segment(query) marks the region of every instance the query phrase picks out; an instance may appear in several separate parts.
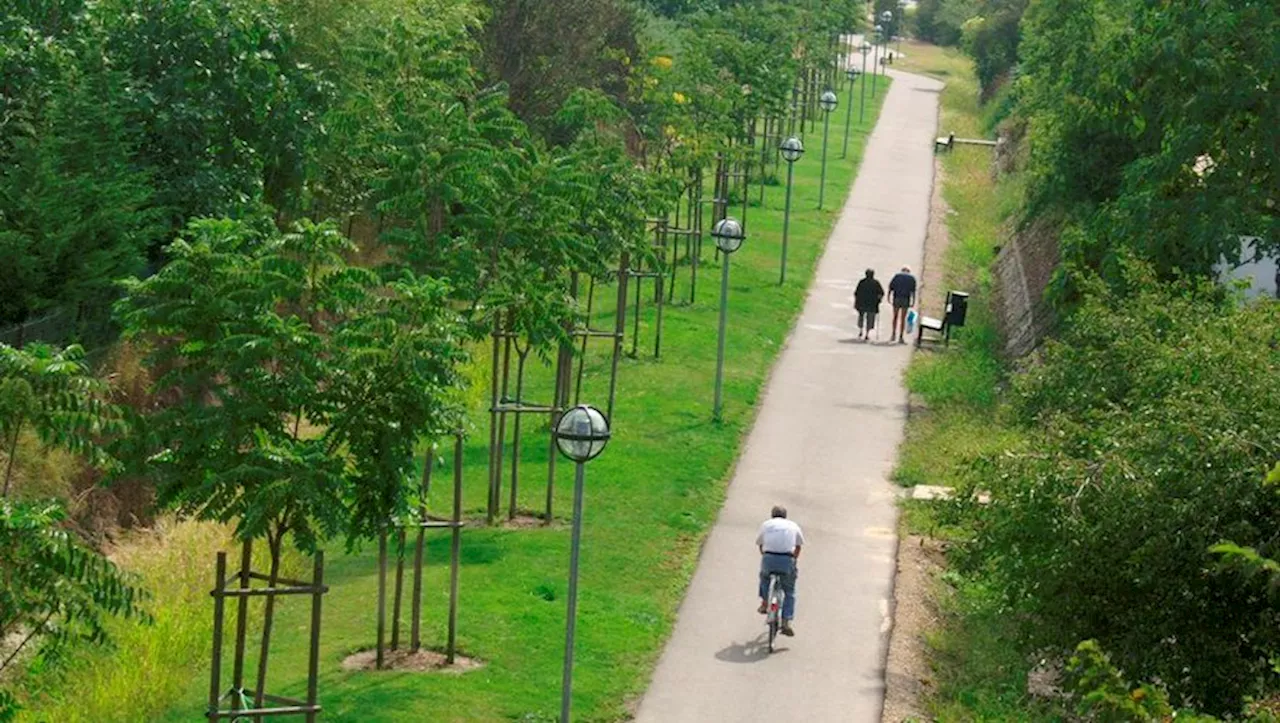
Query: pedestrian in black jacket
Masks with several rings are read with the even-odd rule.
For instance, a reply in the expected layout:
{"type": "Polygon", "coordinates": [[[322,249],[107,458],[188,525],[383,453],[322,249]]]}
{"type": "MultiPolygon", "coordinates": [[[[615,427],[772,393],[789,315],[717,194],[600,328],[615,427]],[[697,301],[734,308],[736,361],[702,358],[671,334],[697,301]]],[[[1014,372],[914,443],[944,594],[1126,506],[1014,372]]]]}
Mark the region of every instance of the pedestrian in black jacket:
{"type": "Polygon", "coordinates": [[[859,339],[864,339],[868,337],[875,324],[879,306],[885,294],[883,287],[874,277],[873,269],[867,269],[864,278],[860,280],[854,291],[854,307],[858,314],[859,339]]]}

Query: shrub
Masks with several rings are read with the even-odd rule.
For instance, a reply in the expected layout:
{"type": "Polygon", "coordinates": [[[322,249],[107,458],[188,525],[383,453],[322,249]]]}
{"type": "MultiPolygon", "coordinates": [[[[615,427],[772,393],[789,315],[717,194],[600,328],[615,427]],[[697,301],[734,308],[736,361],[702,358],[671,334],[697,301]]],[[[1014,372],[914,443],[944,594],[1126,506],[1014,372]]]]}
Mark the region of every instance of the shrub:
{"type": "MultiPolygon", "coordinates": [[[[1068,673],[1072,687],[1078,695],[1078,711],[1089,720],[1104,723],[1161,723],[1175,719],[1184,723],[1216,723],[1217,719],[1188,710],[1175,711],[1169,700],[1168,692],[1160,686],[1146,683],[1135,685],[1128,682],[1095,640],[1081,642],[1069,662],[1068,673]]],[[[1266,705],[1251,705],[1245,710],[1243,720],[1249,723],[1275,723],[1277,718],[1274,712],[1266,705]]]]}
{"type": "Polygon", "coordinates": [[[1144,678],[1161,680],[1173,692],[1215,713],[1239,711],[1243,697],[1271,689],[1277,682],[1270,658],[1280,645],[1275,603],[1218,562],[1208,549],[1225,538],[1273,559],[1280,543],[1274,534],[1280,499],[1261,479],[1280,456],[1274,421],[1280,417],[1280,389],[1270,382],[1280,371],[1280,304],[1227,304],[1207,288],[1189,284],[1158,286],[1148,271],[1129,269],[1126,296],[1116,297],[1094,288],[1061,339],[1049,342],[1029,369],[1014,381],[1013,410],[1031,434],[1032,445],[985,459],[970,471],[969,485],[993,492],[993,504],[971,509],[977,533],[960,560],[1001,590],[1004,609],[1017,617],[1026,648],[1053,647],[1064,651],[1082,639],[1097,638],[1125,667],[1144,678]]]}

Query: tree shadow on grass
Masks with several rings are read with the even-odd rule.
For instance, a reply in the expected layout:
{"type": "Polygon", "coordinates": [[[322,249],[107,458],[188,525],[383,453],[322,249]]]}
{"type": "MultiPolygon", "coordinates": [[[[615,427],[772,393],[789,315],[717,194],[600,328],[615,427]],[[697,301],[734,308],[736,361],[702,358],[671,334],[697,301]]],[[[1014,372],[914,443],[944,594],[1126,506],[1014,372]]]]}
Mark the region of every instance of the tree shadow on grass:
{"type": "MultiPolygon", "coordinates": [[[[464,528],[459,551],[459,560],[462,565],[486,565],[495,563],[505,557],[505,549],[492,538],[476,536],[471,540],[467,541],[467,532],[464,528]]],[[[447,564],[450,557],[451,540],[449,535],[439,535],[426,540],[426,556],[429,564],[447,564]]],[[[412,560],[412,544],[407,557],[412,560]]]]}

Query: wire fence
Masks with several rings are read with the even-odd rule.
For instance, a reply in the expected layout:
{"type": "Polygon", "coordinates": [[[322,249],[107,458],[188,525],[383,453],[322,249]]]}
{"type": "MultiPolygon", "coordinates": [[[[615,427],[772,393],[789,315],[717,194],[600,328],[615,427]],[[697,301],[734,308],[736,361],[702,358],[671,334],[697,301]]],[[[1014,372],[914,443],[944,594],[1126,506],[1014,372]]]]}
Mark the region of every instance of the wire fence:
{"type": "MultiPolygon", "coordinates": [[[[21,348],[28,344],[37,343],[61,346],[77,343],[83,347],[90,362],[95,364],[118,339],[121,331],[113,317],[113,306],[123,295],[123,289],[115,287],[97,291],[78,303],[58,306],[22,323],[0,328],[0,344],[21,348]]],[[[137,277],[144,280],[159,272],[161,262],[152,260],[148,262],[137,277]]]]}
{"type": "Polygon", "coordinates": [[[39,342],[54,344],[61,344],[73,334],[76,314],[73,309],[61,308],[23,323],[0,329],[0,343],[19,349],[28,343],[39,342]]]}
{"type": "Polygon", "coordinates": [[[25,322],[0,329],[0,344],[21,348],[29,344],[38,343],[61,346],[77,343],[85,348],[87,357],[92,361],[100,357],[119,336],[119,330],[112,318],[112,305],[116,298],[114,295],[101,298],[95,302],[58,307],[25,322]]]}

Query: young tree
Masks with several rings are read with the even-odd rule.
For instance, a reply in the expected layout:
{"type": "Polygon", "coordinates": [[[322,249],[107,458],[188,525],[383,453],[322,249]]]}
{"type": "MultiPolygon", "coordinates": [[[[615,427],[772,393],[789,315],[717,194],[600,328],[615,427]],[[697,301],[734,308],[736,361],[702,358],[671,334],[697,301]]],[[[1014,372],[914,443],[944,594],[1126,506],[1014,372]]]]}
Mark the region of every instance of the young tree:
{"type": "MultiPolygon", "coordinates": [[[[294,232],[279,236],[271,223],[201,219],[167,250],[174,260],[150,280],[130,282],[118,309],[127,337],[145,345],[155,374],[154,390],[166,403],[136,417],[128,458],[156,481],[159,503],[195,517],[234,523],[237,536],[245,541],[266,537],[270,555],[268,585],[277,581],[285,535],[303,550],[313,550],[326,538],[344,535],[349,543],[381,533],[395,516],[408,512],[414,492],[414,448],[421,435],[456,426],[448,390],[461,382],[455,368],[463,359],[459,324],[444,284],[402,271],[383,277],[345,261],[355,246],[329,223],[297,222],[294,232]]],[[[269,597],[264,611],[256,703],[263,701],[275,602],[269,597]]]]}
{"type": "Polygon", "coordinates": [[[267,225],[225,220],[201,220],[168,249],[174,260],[152,279],[129,282],[129,294],[117,308],[129,338],[147,345],[156,393],[167,402],[135,419],[135,440],[129,455],[157,482],[158,503],[201,518],[233,522],[240,539],[268,538],[275,566],[286,533],[303,549],[313,549],[322,538],[345,534],[351,540],[373,535],[393,516],[408,509],[414,445],[423,431],[450,428],[446,391],[459,382],[455,367],[463,358],[457,317],[448,304],[446,285],[402,271],[386,279],[345,262],[353,245],[330,224],[299,223],[294,232],[280,237],[267,225]]]}
{"type": "Polygon", "coordinates": [[[99,444],[102,438],[118,429],[116,411],[104,401],[104,385],[89,373],[78,346],[60,350],[39,344],[20,351],[0,344],[0,439],[4,444],[3,487],[0,491],[0,721],[9,721],[15,713],[19,701],[3,687],[21,677],[10,674],[13,667],[32,649],[45,660],[52,659],[71,641],[107,642],[105,619],[111,616],[139,616],[143,593],[109,561],[84,545],[62,525],[67,514],[59,502],[19,499],[12,485],[16,475],[16,451],[18,437],[27,431],[35,433],[43,445],[78,452],[101,467],[112,463],[99,444]]]}

